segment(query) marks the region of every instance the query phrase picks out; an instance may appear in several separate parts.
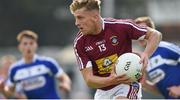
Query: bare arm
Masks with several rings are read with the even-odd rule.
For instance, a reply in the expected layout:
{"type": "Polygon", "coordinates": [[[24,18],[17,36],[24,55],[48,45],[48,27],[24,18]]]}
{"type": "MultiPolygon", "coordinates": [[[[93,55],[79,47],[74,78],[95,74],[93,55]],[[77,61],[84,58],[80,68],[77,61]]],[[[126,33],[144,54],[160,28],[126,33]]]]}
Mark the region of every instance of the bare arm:
{"type": "Polygon", "coordinates": [[[148,57],[150,57],[156,49],[159,44],[159,42],[160,42],[162,38],[162,34],[158,31],[148,27],[148,31],[145,37],[146,40],[147,38],[147,42],[146,49],[145,47],[144,53],[146,53],[148,57]]]}
{"type": "Polygon", "coordinates": [[[147,91],[148,91],[156,95],[158,94],[159,96],[160,93],[156,86],[152,83],[150,81],[146,80],[147,81],[143,84],[142,85],[144,90],[147,91]]]}
{"type": "Polygon", "coordinates": [[[142,86],[144,90],[152,93],[156,95],[159,94],[160,94],[160,93],[155,84],[154,84],[148,80],[147,81],[146,76],[145,73],[141,81],[142,86]]]}
{"type": "Polygon", "coordinates": [[[2,79],[0,82],[0,91],[5,97],[9,99],[9,98],[20,99],[26,99],[26,97],[23,93],[15,92],[15,88],[17,88],[15,86],[11,86],[10,88],[10,86],[6,86],[5,83],[4,79],[3,81],[2,79]]]}
{"type": "Polygon", "coordinates": [[[106,87],[111,85],[115,85],[123,83],[126,84],[130,84],[131,82],[130,78],[125,75],[117,76],[114,71],[114,69],[112,70],[110,76],[108,77],[101,77],[93,75],[92,68],[86,68],[81,71],[81,72],[83,76],[85,81],[89,87],[96,88],[101,88],[106,87]]]}
{"type": "Polygon", "coordinates": [[[68,92],[69,91],[71,90],[71,81],[69,77],[66,73],[64,73],[59,77],[58,78],[60,82],[60,83],[59,87],[64,90],[68,92]]]}
{"type": "Polygon", "coordinates": [[[180,85],[176,86],[172,86],[168,88],[169,92],[169,95],[175,98],[176,98],[180,97],[180,85]]]}
{"type": "Polygon", "coordinates": [[[151,56],[158,46],[160,41],[161,41],[162,37],[162,34],[158,31],[148,27],[148,30],[146,34],[145,38],[147,41],[147,43],[145,49],[141,55],[141,59],[140,63],[143,63],[143,67],[142,72],[144,73],[148,63],[148,58],[151,56]]]}

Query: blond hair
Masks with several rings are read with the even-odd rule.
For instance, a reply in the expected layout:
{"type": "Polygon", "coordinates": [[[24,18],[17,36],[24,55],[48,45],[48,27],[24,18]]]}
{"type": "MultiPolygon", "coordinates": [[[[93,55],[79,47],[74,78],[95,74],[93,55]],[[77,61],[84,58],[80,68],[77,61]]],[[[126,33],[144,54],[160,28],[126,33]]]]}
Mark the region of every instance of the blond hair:
{"type": "Polygon", "coordinates": [[[134,23],[141,24],[139,23],[144,23],[149,27],[155,29],[155,25],[151,18],[146,16],[142,17],[139,17],[134,20],[136,22],[134,23]]]}
{"type": "Polygon", "coordinates": [[[17,41],[20,42],[21,41],[23,37],[28,37],[33,39],[37,41],[38,37],[38,35],[34,32],[30,30],[24,30],[20,32],[17,36],[17,41]]]}
{"type": "Polygon", "coordinates": [[[72,4],[70,6],[70,10],[72,14],[77,10],[85,7],[87,11],[88,10],[90,11],[93,10],[98,10],[99,12],[100,8],[100,5],[101,1],[99,0],[73,0],[72,4]]]}

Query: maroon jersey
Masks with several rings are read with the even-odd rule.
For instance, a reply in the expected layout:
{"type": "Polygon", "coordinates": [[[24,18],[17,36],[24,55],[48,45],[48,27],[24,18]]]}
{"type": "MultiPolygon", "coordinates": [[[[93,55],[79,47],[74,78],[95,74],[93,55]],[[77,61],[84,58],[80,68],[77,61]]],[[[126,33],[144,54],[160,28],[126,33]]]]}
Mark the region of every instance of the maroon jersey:
{"type": "Polygon", "coordinates": [[[80,67],[80,71],[81,70],[85,68],[92,67],[93,71],[93,74],[101,77],[105,77],[109,76],[112,69],[112,65],[122,53],[132,52],[132,39],[136,39],[135,40],[144,38],[147,31],[146,27],[140,26],[139,26],[131,21],[132,20],[125,20],[107,19],[103,19],[103,30],[97,35],[83,35],[80,31],[77,35],[74,42],[74,48],[78,63],[80,67]]]}

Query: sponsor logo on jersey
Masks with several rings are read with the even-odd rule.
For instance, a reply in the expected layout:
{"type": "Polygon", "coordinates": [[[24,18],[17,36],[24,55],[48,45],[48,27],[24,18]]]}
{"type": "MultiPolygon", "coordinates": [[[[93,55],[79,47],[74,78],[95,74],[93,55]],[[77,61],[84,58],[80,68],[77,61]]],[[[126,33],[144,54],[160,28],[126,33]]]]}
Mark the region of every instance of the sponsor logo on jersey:
{"type": "Polygon", "coordinates": [[[103,62],[103,67],[105,68],[113,63],[111,60],[112,59],[106,58],[105,58],[103,62]]]}
{"type": "Polygon", "coordinates": [[[165,72],[161,69],[157,69],[149,73],[149,77],[151,81],[155,84],[162,80],[162,78],[163,80],[165,76],[165,72]]]}
{"type": "Polygon", "coordinates": [[[118,36],[112,36],[110,39],[112,43],[112,45],[117,45],[119,43],[117,37],[118,36]]]}
{"type": "Polygon", "coordinates": [[[104,40],[96,42],[96,45],[106,44],[104,43],[107,41],[104,40]]]}
{"type": "Polygon", "coordinates": [[[25,79],[32,77],[37,76],[48,73],[49,74],[51,74],[50,70],[45,66],[43,65],[36,65],[29,68],[27,68],[19,69],[16,73],[14,79],[16,81],[22,80],[25,79]]]}
{"type": "Polygon", "coordinates": [[[112,64],[116,61],[118,57],[117,54],[116,54],[106,57],[96,60],[96,63],[98,67],[98,72],[99,74],[103,74],[110,73],[112,69],[112,64]]]}
{"type": "Polygon", "coordinates": [[[42,76],[38,76],[40,77],[35,77],[28,79],[22,81],[21,84],[23,86],[24,90],[28,91],[39,88],[44,86],[46,82],[46,79],[42,76]]]}
{"type": "Polygon", "coordinates": [[[91,46],[86,46],[85,49],[86,52],[93,50],[93,47],[91,46]]]}

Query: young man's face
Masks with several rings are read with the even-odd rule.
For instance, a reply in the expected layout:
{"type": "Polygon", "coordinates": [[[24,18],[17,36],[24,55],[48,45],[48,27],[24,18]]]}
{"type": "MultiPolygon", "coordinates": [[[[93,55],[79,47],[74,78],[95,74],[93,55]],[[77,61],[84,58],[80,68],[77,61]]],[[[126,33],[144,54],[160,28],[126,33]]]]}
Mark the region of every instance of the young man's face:
{"type": "Polygon", "coordinates": [[[23,55],[24,56],[33,56],[35,53],[37,48],[37,44],[36,40],[32,39],[33,38],[23,37],[20,42],[19,45],[19,49],[23,55]]]}
{"type": "Polygon", "coordinates": [[[97,26],[96,22],[97,23],[96,19],[95,15],[96,17],[96,12],[94,11],[89,11],[85,9],[87,8],[83,8],[76,10],[74,13],[75,20],[75,24],[84,35],[90,34],[94,34],[94,33],[96,30],[96,24],[97,26]]]}

